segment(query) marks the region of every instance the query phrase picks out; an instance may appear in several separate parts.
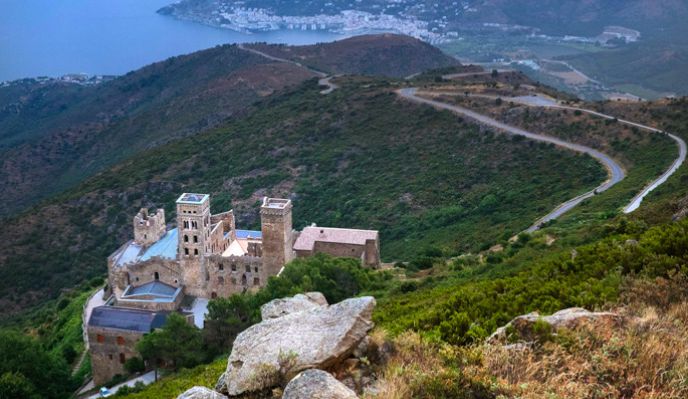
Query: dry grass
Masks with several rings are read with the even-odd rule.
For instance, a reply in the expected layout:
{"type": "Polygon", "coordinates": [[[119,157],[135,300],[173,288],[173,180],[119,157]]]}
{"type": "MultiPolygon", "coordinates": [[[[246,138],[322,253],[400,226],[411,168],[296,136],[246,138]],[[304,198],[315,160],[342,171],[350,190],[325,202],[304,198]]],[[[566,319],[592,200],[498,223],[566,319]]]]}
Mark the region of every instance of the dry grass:
{"type": "Polygon", "coordinates": [[[584,323],[572,330],[561,330],[543,342],[517,349],[496,345],[481,345],[465,348],[427,342],[415,333],[405,333],[392,342],[395,349],[381,372],[376,387],[376,394],[367,396],[381,399],[458,397],[469,398],[589,398],[602,399],[620,398],[629,399],[688,398],[688,302],[682,292],[687,292],[685,281],[654,280],[642,282],[636,280],[625,287],[625,305],[616,311],[625,318],[621,326],[610,323],[584,323]]]}
{"type": "Polygon", "coordinates": [[[638,315],[623,311],[628,317],[624,327],[614,328],[609,325],[586,324],[573,331],[564,331],[550,341],[534,347],[521,350],[510,350],[501,346],[482,346],[483,362],[469,372],[483,379],[485,375],[494,376],[501,388],[508,392],[510,397],[529,398],[678,398],[688,398],[688,303],[680,303],[663,312],[652,306],[637,310],[638,315]]]}

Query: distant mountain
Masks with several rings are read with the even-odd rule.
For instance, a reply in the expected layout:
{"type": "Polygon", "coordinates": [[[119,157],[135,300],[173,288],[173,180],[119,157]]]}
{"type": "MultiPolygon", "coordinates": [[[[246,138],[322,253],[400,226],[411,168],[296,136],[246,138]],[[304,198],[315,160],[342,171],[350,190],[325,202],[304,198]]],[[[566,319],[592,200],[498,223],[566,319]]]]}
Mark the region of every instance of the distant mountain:
{"type": "MultiPolygon", "coordinates": [[[[274,61],[234,46],[219,46],[210,49],[156,63],[100,85],[87,87],[63,83],[43,83],[25,80],[0,88],[0,217],[20,210],[67,188],[117,162],[175,139],[186,137],[248,112],[257,100],[316,76],[305,68],[289,63],[274,61]]],[[[358,38],[331,44],[290,48],[296,54],[309,54],[309,61],[327,71],[394,76],[457,63],[453,59],[427,44],[414,39],[391,35],[366,36],[364,47],[358,38]],[[333,57],[333,48],[341,52],[351,58],[333,57]],[[375,51],[360,50],[366,46],[375,51]]],[[[279,51],[290,51],[283,46],[279,51]]]]}
{"type": "Polygon", "coordinates": [[[339,41],[313,46],[288,46],[257,44],[250,46],[256,49],[277,57],[293,60],[317,70],[325,71],[332,74],[354,74],[401,77],[428,70],[460,65],[458,61],[446,55],[435,47],[412,37],[392,34],[362,35],[339,41]]]}

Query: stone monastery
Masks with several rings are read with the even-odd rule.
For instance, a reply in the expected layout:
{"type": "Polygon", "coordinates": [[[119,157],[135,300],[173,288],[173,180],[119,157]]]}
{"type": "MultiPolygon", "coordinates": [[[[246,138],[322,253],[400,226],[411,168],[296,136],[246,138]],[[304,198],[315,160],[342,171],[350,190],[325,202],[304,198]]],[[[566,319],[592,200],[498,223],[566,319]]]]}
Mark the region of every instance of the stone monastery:
{"type": "Polygon", "coordinates": [[[144,334],[162,326],[170,312],[177,311],[186,315],[189,320],[202,328],[207,299],[215,298],[258,289],[266,284],[269,277],[278,275],[288,262],[296,257],[305,257],[320,253],[360,259],[362,266],[377,268],[380,263],[379,236],[378,231],[320,227],[312,225],[299,232],[292,230],[292,203],[289,199],[264,198],[260,209],[261,231],[237,230],[233,210],[211,215],[209,194],[183,193],[176,202],[177,228],[167,229],[164,210],[160,209],[153,213],[144,208],[133,218],[134,238],[108,257],[108,288],[106,305],[94,308],[88,320],[87,337],[92,364],[94,382],[99,386],[118,374],[123,374],[126,360],[137,355],[135,345],[144,334]]]}

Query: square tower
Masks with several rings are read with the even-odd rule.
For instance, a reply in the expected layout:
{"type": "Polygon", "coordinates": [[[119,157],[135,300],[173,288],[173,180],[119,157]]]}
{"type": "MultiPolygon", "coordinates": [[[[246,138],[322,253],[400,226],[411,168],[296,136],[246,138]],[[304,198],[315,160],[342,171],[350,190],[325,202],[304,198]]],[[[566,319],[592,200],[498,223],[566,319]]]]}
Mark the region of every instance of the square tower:
{"type": "Polygon", "coordinates": [[[176,202],[177,212],[178,236],[179,243],[178,248],[179,261],[197,261],[201,259],[203,255],[209,252],[210,230],[210,202],[208,194],[183,193],[176,202]]]}
{"type": "Polygon", "coordinates": [[[260,210],[261,219],[262,241],[262,257],[264,267],[268,276],[276,275],[285,264],[293,259],[292,211],[292,204],[290,200],[265,197],[260,210]]]}

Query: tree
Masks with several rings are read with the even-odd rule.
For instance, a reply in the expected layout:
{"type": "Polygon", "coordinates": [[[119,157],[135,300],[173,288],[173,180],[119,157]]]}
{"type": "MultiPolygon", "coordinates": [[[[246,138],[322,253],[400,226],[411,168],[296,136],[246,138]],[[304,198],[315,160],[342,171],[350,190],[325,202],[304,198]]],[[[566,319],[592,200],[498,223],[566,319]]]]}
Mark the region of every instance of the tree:
{"type": "Polygon", "coordinates": [[[214,353],[218,353],[229,350],[236,336],[242,331],[257,321],[257,312],[254,310],[260,306],[256,304],[253,295],[233,295],[228,298],[220,298],[210,301],[208,305],[208,313],[206,317],[205,327],[203,331],[203,336],[206,346],[214,353]]]}
{"type": "Polygon", "coordinates": [[[169,315],[165,324],[162,328],[144,336],[137,345],[137,349],[142,356],[144,360],[151,362],[157,367],[159,361],[175,370],[192,367],[204,361],[206,357],[200,330],[187,322],[186,318],[176,312],[169,315]]]}
{"type": "MultiPolygon", "coordinates": [[[[29,392],[28,386],[32,386],[34,391],[39,387],[43,398],[67,398],[75,387],[67,366],[62,358],[50,354],[34,339],[12,331],[0,331],[0,373],[3,377],[2,382],[2,388],[7,390],[20,389],[29,392]]],[[[0,394],[1,398],[18,396],[4,396],[0,394]]]]}
{"type": "Polygon", "coordinates": [[[20,373],[6,372],[0,376],[0,398],[9,398],[39,399],[40,397],[36,392],[33,384],[20,373]]]}
{"type": "Polygon", "coordinates": [[[128,373],[133,374],[139,372],[141,372],[145,370],[145,365],[143,360],[139,357],[132,357],[128,359],[127,359],[124,366],[128,373]]]}

